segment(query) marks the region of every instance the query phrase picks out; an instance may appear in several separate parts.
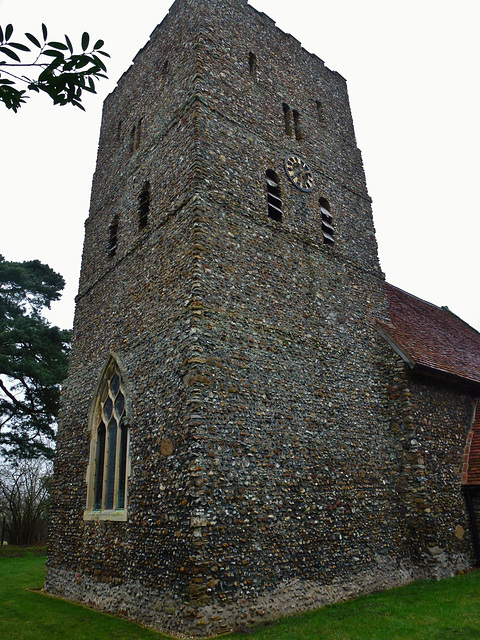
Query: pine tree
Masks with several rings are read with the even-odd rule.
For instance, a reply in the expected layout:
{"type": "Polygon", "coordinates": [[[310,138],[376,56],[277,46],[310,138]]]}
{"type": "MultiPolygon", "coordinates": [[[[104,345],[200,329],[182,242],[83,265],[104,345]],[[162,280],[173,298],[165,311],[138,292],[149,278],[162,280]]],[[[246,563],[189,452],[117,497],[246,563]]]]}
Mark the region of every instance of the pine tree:
{"type": "Polygon", "coordinates": [[[50,308],[51,302],[59,299],[65,284],[63,278],[48,266],[37,260],[22,262],[8,262],[0,255],[0,448],[5,457],[32,458],[44,456],[50,458],[53,454],[61,381],[66,377],[70,338],[70,332],[51,325],[42,315],[43,309],[50,308]]]}

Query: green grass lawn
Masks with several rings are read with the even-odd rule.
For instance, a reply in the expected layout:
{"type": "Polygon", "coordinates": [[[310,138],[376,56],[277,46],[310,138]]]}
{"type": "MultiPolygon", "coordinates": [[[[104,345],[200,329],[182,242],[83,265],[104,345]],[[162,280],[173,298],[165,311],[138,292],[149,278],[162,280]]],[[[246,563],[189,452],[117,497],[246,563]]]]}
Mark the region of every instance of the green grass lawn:
{"type": "MultiPolygon", "coordinates": [[[[480,639],[480,571],[475,571],[458,577],[438,582],[426,581],[357,599],[353,601],[325,607],[319,611],[285,619],[270,625],[222,637],[231,640],[467,640],[480,639]]],[[[126,621],[46,596],[33,590],[41,588],[44,580],[45,550],[32,548],[19,550],[5,547],[0,550],[0,639],[31,640],[157,640],[167,637],[126,621]]]]}

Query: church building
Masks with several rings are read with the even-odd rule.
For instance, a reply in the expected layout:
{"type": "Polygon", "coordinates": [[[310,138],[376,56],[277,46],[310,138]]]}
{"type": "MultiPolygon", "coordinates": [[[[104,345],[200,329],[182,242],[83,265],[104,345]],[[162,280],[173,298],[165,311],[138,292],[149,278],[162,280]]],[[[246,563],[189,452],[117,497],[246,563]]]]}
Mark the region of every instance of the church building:
{"type": "Polygon", "coordinates": [[[455,315],[386,283],[379,264],[370,199],[352,121],[345,80],[244,0],[177,0],[105,103],[77,298],[70,369],[64,389],[56,458],[46,592],[130,618],[173,635],[206,636],[422,578],[451,576],[480,562],[480,479],[480,335],[455,315]]]}

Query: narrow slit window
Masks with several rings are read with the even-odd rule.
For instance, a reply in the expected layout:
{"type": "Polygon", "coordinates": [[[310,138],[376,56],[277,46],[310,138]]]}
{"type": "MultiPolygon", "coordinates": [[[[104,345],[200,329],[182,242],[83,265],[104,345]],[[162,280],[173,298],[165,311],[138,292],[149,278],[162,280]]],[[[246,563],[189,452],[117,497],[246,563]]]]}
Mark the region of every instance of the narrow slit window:
{"type": "Polygon", "coordinates": [[[285,103],[282,105],[284,116],[285,132],[288,137],[293,137],[294,133],[294,126],[293,115],[292,111],[289,106],[285,103]]]}
{"type": "Polygon", "coordinates": [[[250,52],[249,55],[249,66],[250,76],[254,78],[256,78],[257,70],[257,59],[256,55],[252,52],[250,52]]]}
{"type": "Polygon", "coordinates": [[[140,145],[142,132],[142,118],[140,118],[137,123],[135,135],[135,139],[134,144],[135,142],[134,150],[138,149],[140,145]]]}
{"type": "Polygon", "coordinates": [[[319,202],[321,218],[321,224],[323,240],[324,244],[332,246],[334,243],[334,236],[333,217],[330,210],[330,206],[327,200],[323,198],[320,198],[319,202]]]}
{"type": "Polygon", "coordinates": [[[281,222],[282,220],[282,208],[281,193],[277,174],[271,170],[267,170],[266,175],[267,191],[267,195],[268,217],[276,221],[281,222]]]}
{"type": "Polygon", "coordinates": [[[316,100],[316,108],[318,119],[323,122],[323,118],[324,114],[322,102],[320,100],[316,100]]]}
{"type": "Polygon", "coordinates": [[[137,135],[136,132],[136,126],[134,125],[131,130],[130,135],[130,153],[133,153],[135,150],[135,143],[137,135]]]}
{"type": "Polygon", "coordinates": [[[142,229],[147,225],[150,208],[150,184],[147,180],[144,185],[139,196],[138,204],[139,204],[138,212],[139,214],[139,228],[142,229]]]}
{"type": "Polygon", "coordinates": [[[140,118],[137,123],[137,124],[132,127],[130,134],[130,153],[134,153],[139,148],[141,140],[142,130],[142,118],[140,118]]]}
{"type": "Polygon", "coordinates": [[[115,217],[111,223],[109,227],[108,251],[108,255],[113,257],[116,254],[118,242],[118,217],[115,217]]]}

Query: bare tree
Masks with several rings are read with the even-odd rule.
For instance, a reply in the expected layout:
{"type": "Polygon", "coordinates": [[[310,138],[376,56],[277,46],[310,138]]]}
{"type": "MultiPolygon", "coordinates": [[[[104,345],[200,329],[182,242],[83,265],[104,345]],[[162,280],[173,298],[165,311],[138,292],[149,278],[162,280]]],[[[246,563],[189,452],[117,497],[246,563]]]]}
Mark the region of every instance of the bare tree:
{"type": "Polygon", "coordinates": [[[2,543],[4,537],[9,544],[22,545],[28,545],[44,542],[46,538],[49,503],[50,499],[50,477],[51,467],[46,462],[37,460],[20,460],[11,464],[5,463],[0,467],[0,509],[2,528],[2,543]]]}

